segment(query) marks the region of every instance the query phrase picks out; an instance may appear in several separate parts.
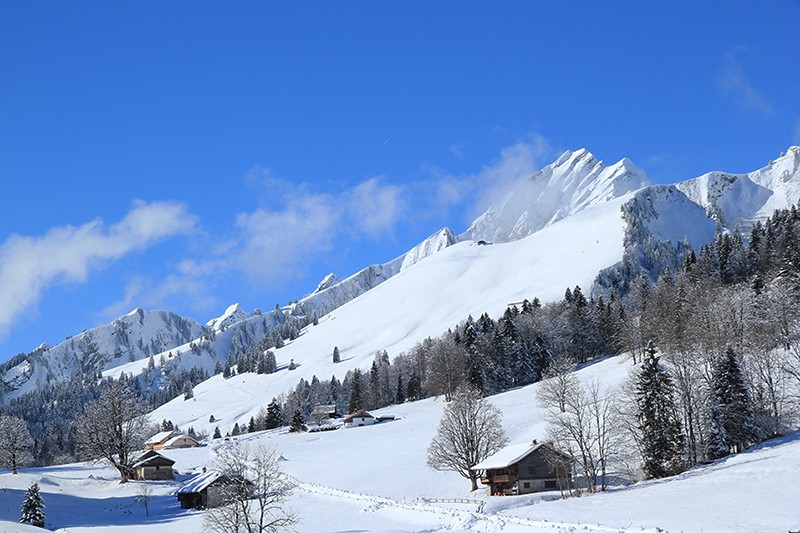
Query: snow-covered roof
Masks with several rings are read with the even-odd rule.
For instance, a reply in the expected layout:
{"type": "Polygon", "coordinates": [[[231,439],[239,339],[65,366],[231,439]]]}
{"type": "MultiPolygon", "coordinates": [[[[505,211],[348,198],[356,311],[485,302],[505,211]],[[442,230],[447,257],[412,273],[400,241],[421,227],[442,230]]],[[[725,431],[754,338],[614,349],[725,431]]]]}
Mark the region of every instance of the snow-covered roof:
{"type": "Polygon", "coordinates": [[[143,466],[144,466],[152,462],[173,465],[175,461],[164,456],[154,451],[150,450],[138,457],[133,465],[134,469],[143,466]]]}
{"type": "Polygon", "coordinates": [[[345,422],[351,421],[356,418],[365,418],[363,419],[371,418],[375,417],[363,409],[361,409],[354,412],[347,417],[344,421],[345,422]]]}
{"type": "Polygon", "coordinates": [[[191,479],[177,491],[178,494],[197,493],[207,488],[218,479],[224,475],[220,471],[210,470],[198,475],[191,479]]]}
{"type": "Polygon", "coordinates": [[[156,434],[149,438],[145,443],[145,445],[149,445],[158,444],[163,442],[170,438],[171,436],[175,435],[175,431],[164,431],[156,434]]]}
{"type": "Polygon", "coordinates": [[[522,443],[508,446],[493,454],[471,468],[470,470],[481,470],[505,468],[518,462],[528,455],[546,444],[547,443],[530,444],[532,443],[522,443]]]}
{"type": "Polygon", "coordinates": [[[190,436],[184,434],[180,434],[173,437],[164,443],[164,448],[168,448],[176,443],[180,440],[184,439],[188,439],[195,443],[199,447],[199,443],[195,439],[190,436]]]}

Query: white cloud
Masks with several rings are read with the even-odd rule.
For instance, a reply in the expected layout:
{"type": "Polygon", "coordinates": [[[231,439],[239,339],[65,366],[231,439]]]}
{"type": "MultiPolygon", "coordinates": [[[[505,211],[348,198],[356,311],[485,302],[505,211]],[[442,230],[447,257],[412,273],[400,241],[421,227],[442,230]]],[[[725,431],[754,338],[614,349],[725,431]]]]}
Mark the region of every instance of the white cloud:
{"type": "Polygon", "coordinates": [[[5,334],[21,313],[37,304],[43,292],[49,287],[56,284],[84,282],[92,271],[133,251],[146,248],[160,240],[174,235],[187,233],[193,229],[196,221],[183,204],[167,202],[135,202],[128,214],[118,223],[106,228],[101,220],[96,220],[77,227],[71,226],[55,227],[38,237],[11,235],[0,247],[0,334],[5,334]]]}
{"type": "Polygon", "coordinates": [[[379,178],[373,178],[358,185],[343,195],[347,216],[357,229],[369,236],[375,238],[391,231],[400,219],[405,207],[404,191],[401,187],[382,184],[379,178]]]}
{"type": "Polygon", "coordinates": [[[546,139],[540,135],[534,134],[527,139],[519,141],[501,150],[499,157],[487,165],[483,166],[477,173],[464,176],[438,175],[435,180],[437,202],[444,206],[468,203],[467,215],[470,221],[485,210],[490,205],[500,200],[519,180],[527,177],[537,169],[541,160],[552,155],[552,149],[546,139]]]}
{"type": "Polygon", "coordinates": [[[727,53],[718,72],[717,80],[718,86],[722,93],[734,99],[740,106],[768,115],[772,115],[772,108],[766,99],[753,85],[745,74],[740,58],[743,48],[739,47],[727,53]]]}

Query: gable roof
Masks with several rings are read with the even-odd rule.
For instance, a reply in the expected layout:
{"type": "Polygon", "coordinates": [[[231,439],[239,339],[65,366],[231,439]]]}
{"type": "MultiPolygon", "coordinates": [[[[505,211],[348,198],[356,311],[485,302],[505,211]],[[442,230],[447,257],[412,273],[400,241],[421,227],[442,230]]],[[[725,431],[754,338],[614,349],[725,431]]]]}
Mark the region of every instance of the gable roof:
{"type": "Polygon", "coordinates": [[[149,450],[142,454],[134,460],[133,468],[137,468],[143,466],[171,466],[176,462],[152,450],[149,450]]]}
{"type": "Polygon", "coordinates": [[[178,489],[177,494],[199,493],[200,492],[207,488],[224,475],[221,472],[216,470],[210,470],[206,472],[199,474],[188,481],[181,487],[178,489]]]}
{"type": "Polygon", "coordinates": [[[199,447],[200,445],[198,441],[190,436],[183,434],[178,434],[168,440],[163,444],[164,448],[168,448],[173,445],[178,441],[184,439],[188,439],[192,441],[192,442],[199,447]]]}
{"type": "Polygon", "coordinates": [[[179,434],[174,431],[162,431],[150,437],[145,443],[145,445],[150,445],[159,444],[169,439],[173,436],[179,434]]]}
{"type": "Polygon", "coordinates": [[[359,409],[348,416],[344,420],[345,423],[352,422],[354,418],[373,418],[375,417],[363,409],[359,409]]]}
{"type": "Polygon", "coordinates": [[[504,448],[470,468],[470,470],[478,470],[499,469],[506,468],[519,462],[532,453],[542,448],[546,448],[550,452],[569,460],[568,456],[557,450],[548,442],[536,443],[538,444],[524,443],[511,445],[504,448]]]}

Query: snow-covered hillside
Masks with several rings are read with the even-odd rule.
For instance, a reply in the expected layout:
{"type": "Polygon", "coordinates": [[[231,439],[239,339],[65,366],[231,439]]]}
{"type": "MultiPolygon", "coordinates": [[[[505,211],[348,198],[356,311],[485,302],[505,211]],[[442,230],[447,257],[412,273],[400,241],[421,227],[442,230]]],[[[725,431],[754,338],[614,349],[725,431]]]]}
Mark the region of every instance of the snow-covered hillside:
{"type": "MultiPolygon", "coordinates": [[[[434,471],[425,465],[426,450],[442,414],[444,400],[432,398],[383,409],[375,414],[394,414],[398,419],[373,426],[316,433],[292,434],[283,429],[245,435],[234,439],[246,445],[266,444],[277,448],[282,470],[297,483],[289,504],[302,518],[298,532],[390,531],[465,531],[529,533],[699,531],[710,533],[735,532],[782,532],[800,528],[800,514],[793,491],[785,489],[786,481],[800,476],[800,432],[765,443],[744,453],[696,468],[675,477],[616,488],[604,493],[559,501],[555,492],[513,497],[489,497],[484,490],[469,492],[469,482],[452,472],[434,471]],[[440,499],[466,499],[473,503],[444,502],[440,499]]],[[[0,531],[32,531],[16,523],[25,490],[33,482],[38,482],[46,505],[48,527],[70,532],[107,531],[116,532],[169,531],[178,533],[201,530],[203,512],[181,510],[173,493],[179,482],[212,462],[217,447],[227,442],[218,440],[203,448],[165,451],[180,474],[178,482],[155,482],[149,518],[135,498],[141,483],[118,484],[116,470],[84,464],[22,470],[20,474],[0,473],[0,531]]],[[[544,438],[543,414],[535,400],[538,383],[489,398],[503,412],[503,426],[513,444],[544,438]]],[[[249,380],[264,377],[248,374],[227,381],[214,378],[207,385],[206,395],[217,397],[216,416],[231,420],[250,403],[266,400],[264,388],[251,387],[249,380]]],[[[621,356],[598,361],[577,372],[582,381],[601,380],[605,387],[615,387],[628,375],[632,362],[621,356]]]]}
{"type": "Polygon", "coordinates": [[[169,350],[199,337],[204,331],[196,321],[165,311],[147,311],[136,309],[130,313],[113,321],[112,323],[88,330],[69,338],[53,347],[42,345],[0,376],[7,400],[30,391],[44,383],[63,380],[75,375],[93,376],[99,371],[131,361],[144,359],[169,350]]]}

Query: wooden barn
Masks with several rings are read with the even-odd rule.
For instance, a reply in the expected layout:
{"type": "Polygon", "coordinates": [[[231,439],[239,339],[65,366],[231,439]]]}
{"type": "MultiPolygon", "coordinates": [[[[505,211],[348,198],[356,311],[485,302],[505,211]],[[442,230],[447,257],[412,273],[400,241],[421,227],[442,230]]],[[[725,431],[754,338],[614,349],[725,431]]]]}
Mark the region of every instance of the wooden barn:
{"type": "Polygon", "coordinates": [[[142,481],[161,480],[170,480],[174,479],[173,466],[176,462],[152,450],[148,450],[138,457],[132,466],[133,474],[133,479],[142,481]]]}
{"type": "Polygon", "coordinates": [[[538,443],[534,443],[508,446],[474,466],[471,470],[481,472],[481,482],[488,487],[489,495],[507,495],[524,494],[543,491],[567,489],[572,486],[574,465],[572,459],[567,455],[557,450],[549,443],[538,443]]]}
{"type": "Polygon", "coordinates": [[[197,475],[191,479],[179,489],[176,494],[182,508],[189,509],[201,509],[217,507],[228,503],[231,499],[231,494],[236,490],[235,485],[243,483],[253,485],[247,480],[234,480],[214,469],[197,475]]]}

